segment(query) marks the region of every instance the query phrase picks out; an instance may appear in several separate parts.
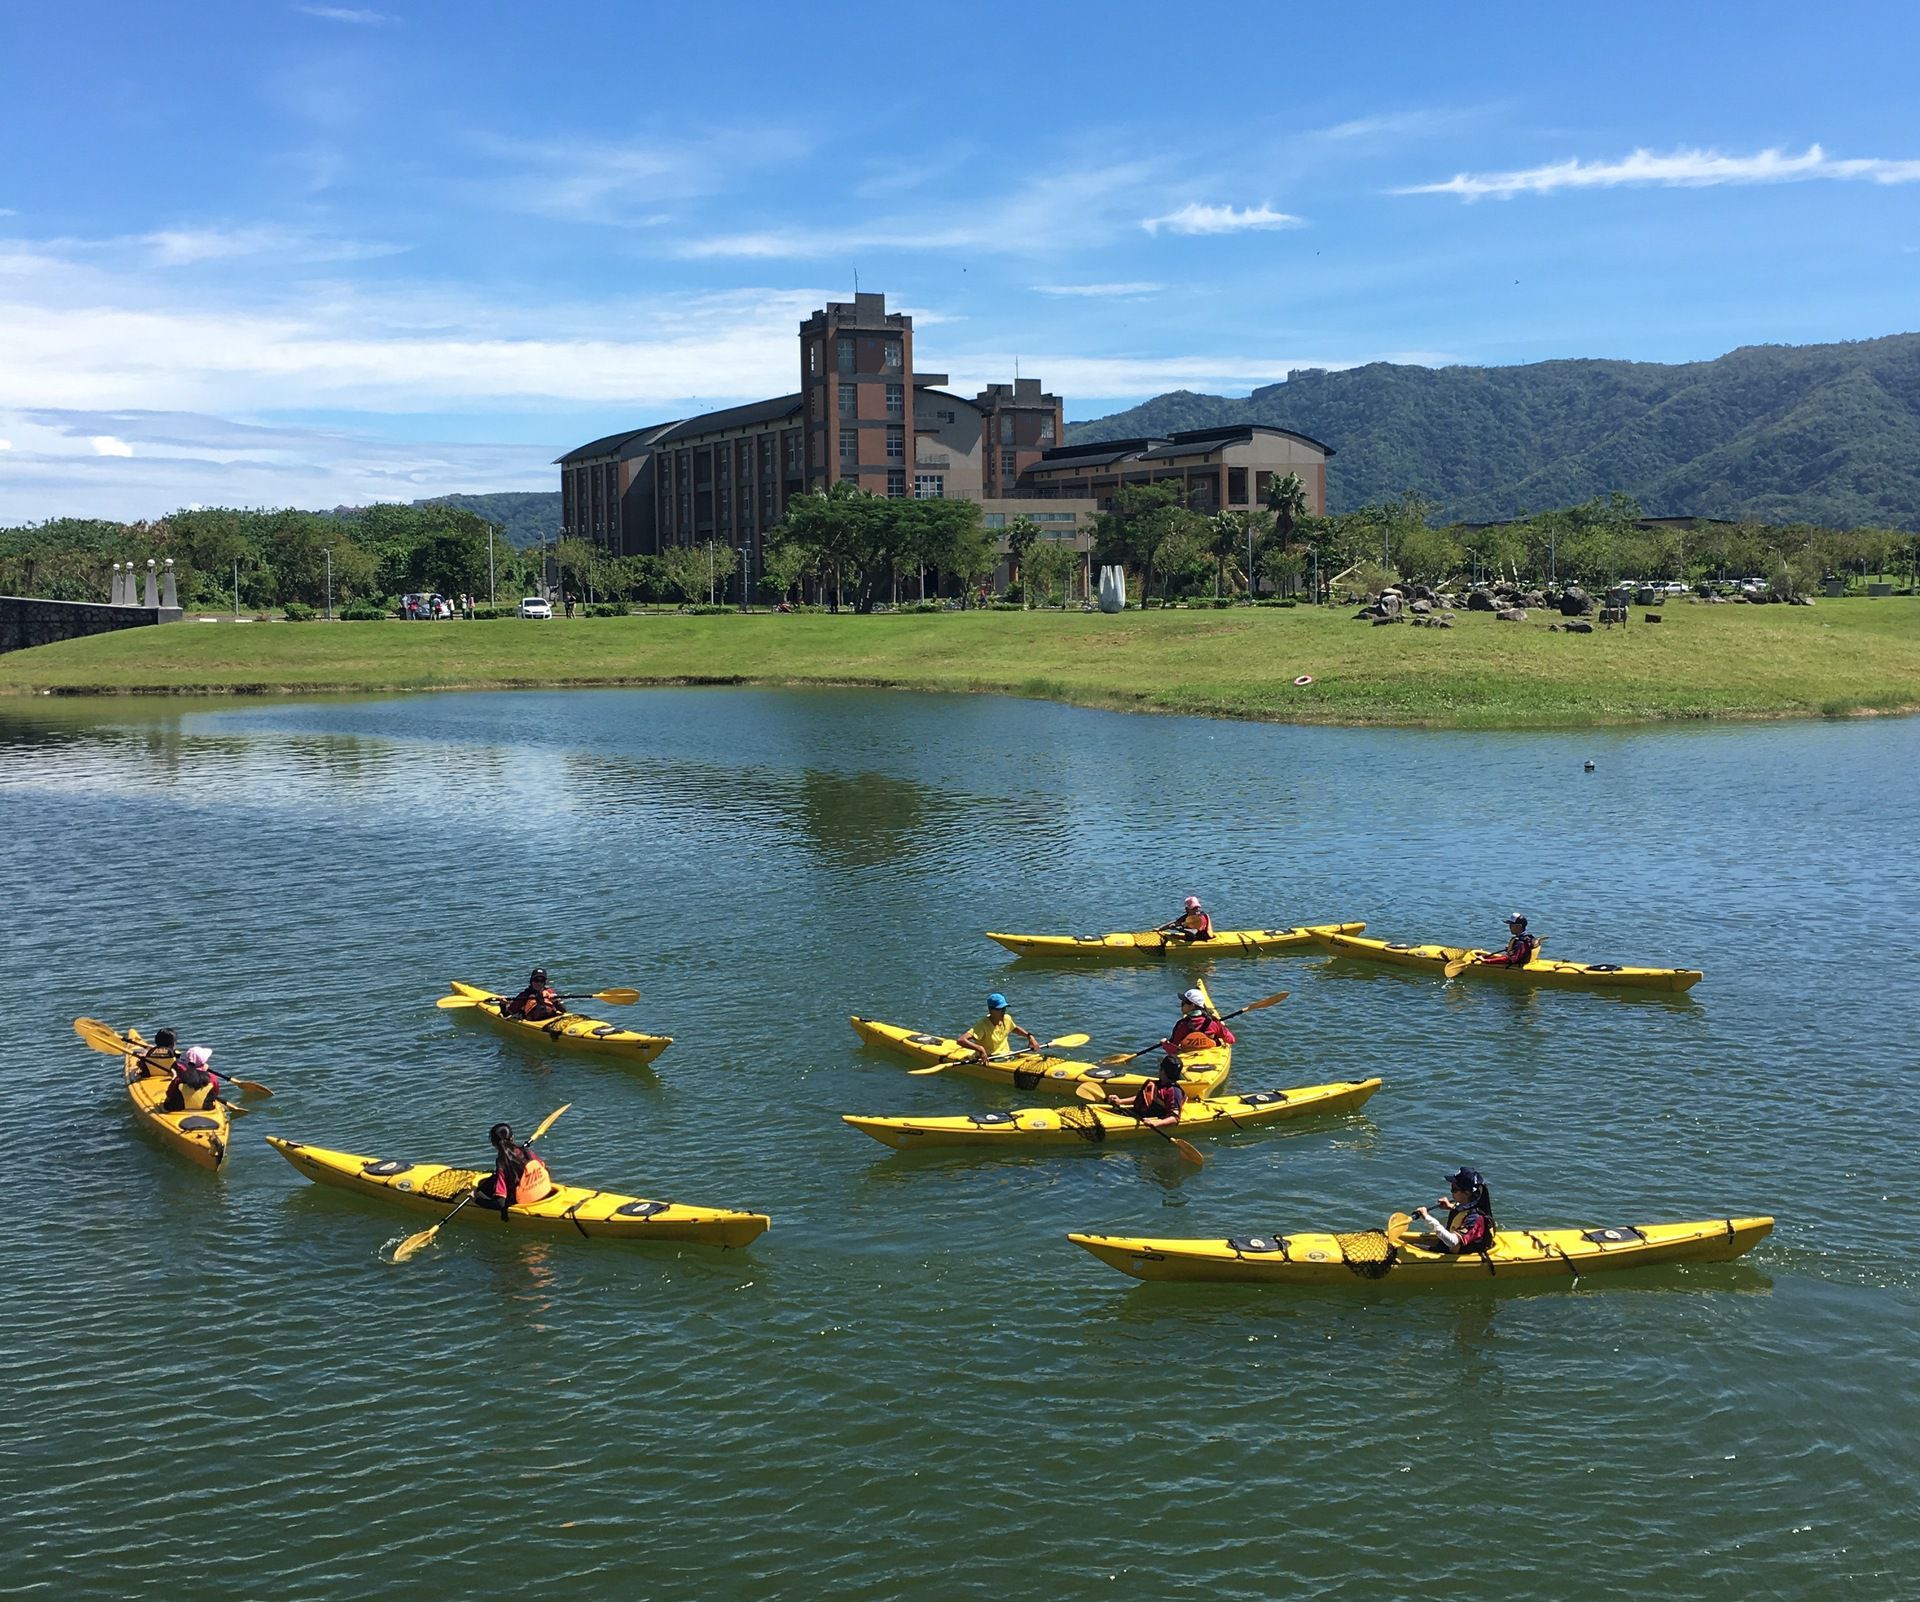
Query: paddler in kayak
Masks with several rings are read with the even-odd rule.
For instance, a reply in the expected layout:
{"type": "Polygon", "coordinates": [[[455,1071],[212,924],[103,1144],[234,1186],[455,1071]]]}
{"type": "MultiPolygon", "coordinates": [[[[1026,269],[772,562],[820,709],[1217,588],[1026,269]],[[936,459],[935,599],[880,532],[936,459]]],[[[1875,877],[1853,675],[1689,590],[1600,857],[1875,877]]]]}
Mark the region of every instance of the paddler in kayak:
{"type": "Polygon", "coordinates": [[[544,1021],[564,1014],[567,1010],[555,991],[549,985],[547,971],[543,968],[534,968],[531,973],[527,986],[519,993],[502,1004],[502,1015],[511,1018],[519,1018],[531,1021],[544,1021]]]}
{"type": "Polygon", "coordinates": [[[1506,922],[1511,939],[1501,953],[1490,953],[1478,959],[1482,965],[1505,967],[1523,967],[1531,961],[1541,941],[1527,932],[1528,920],[1516,910],[1506,922]]]}
{"type": "Polygon", "coordinates": [[[221,1081],[206,1067],[212,1054],[211,1048],[195,1044],[171,1066],[169,1086],[161,1105],[163,1112],[203,1111],[217,1099],[221,1081]]]}
{"type": "Polygon", "coordinates": [[[1484,1177],[1474,1168],[1464,1167],[1445,1179],[1450,1194],[1433,1205],[1449,1209],[1444,1225],[1424,1206],[1416,1210],[1415,1216],[1427,1223],[1433,1233],[1425,1236],[1407,1236],[1407,1243],[1423,1249],[1453,1255],[1483,1253],[1494,1245],[1494,1220],[1490,1193],[1484,1177]]]}
{"type": "Polygon", "coordinates": [[[1182,1015],[1160,1046],[1165,1054],[1175,1057],[1183,1051],[1197,1050],[1216,1045],[1230,1046],[1236,1043],[1236,1037],[1223,1021],[1208,1010],[1204,992],[1197,988],[1189,988],[1181,994],[1182,1015]]]}
{"type": "Polygon", "coordinates": [[[552,1193],[554,1186],[546,1166],[531,1147],[514,1142],[511,1126],[498,1122],[489,1132],[489,1139],[495,1150],[495,1170],[476,1187],[473,1198],[477,1205],[500,1213],[504,1221],[511,1206],[537,1202],[552,1193]]]}
{"type": "Polygon", "coordinates": [[[1132,1098],[1123,1098],[1109,1093],[1107,1105],[1150,1127],[1165,1128],[1179,1123],[1188,1096],[1179,1082],[1183,1072],[1183,1065],[1178,1057],[1168,1054],[1161,1059],[1155,1080],[1140,1087],[1132,1098]]]}
{"type": "Polygon", "coordinates": [[[173,1029],[157,1030],[155,1040],[138,1053],[136,1059],[142,1068],[143,1077],[170,1077],[179,1059],[177,1036],[173,1029]]]}
{"type": "Polygon", "coordinates": [[[987,996],[988,1013],[957,1039],[958,1045],[975,1053],[982,1064],[1007,1051],[1012,1036],[1023,1036],[1030,1051],[1039,1049],[1041,1043],[1036,1035],[1016,1023],[1010,1013],[1006,996],[998,991],[987,996]]]}
{"type": "Polygon", "coordinates": [[[1166,933],[1189,943],[1211,939],[1213,934],[1212,921],[1198,897],[1190,895],[1185,898],[1183,912],[1175,919],[1159,927],[1156,932],[1166,933]]]}

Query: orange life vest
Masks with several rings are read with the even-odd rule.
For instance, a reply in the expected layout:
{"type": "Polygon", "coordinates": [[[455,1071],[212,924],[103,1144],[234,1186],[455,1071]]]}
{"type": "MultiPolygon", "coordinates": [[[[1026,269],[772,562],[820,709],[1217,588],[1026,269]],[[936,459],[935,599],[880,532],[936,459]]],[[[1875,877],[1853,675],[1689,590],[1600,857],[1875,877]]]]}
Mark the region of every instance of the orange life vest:
{"type": "Polygon", "coordinates": [[[512,1205],[524,1205],[539,1201],[553,1193],[554,1186],[547,1168],[542,1159],[528,1150],[525,1166],[514,1188],[514,1193],[510,1199],[512,1205]]]}

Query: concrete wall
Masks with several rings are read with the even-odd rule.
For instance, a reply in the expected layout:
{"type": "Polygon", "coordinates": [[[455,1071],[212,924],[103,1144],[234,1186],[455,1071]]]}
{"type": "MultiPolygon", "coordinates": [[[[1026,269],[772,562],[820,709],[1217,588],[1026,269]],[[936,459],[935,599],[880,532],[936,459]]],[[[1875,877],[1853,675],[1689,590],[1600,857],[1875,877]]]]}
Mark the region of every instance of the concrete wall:
{"type": "Polygon", "coordinates": [[[5,596],[0,596],[0,653],[63,640],[180,619],[180,611],[5,596]]]}

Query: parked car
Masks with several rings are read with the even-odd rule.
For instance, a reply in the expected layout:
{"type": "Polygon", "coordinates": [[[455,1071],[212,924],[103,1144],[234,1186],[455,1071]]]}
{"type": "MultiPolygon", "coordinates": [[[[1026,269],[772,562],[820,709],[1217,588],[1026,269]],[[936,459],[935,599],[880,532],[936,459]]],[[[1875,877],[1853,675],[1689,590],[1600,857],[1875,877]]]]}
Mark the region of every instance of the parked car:
{"type": "Polygon", "coordinates": [[[401,615],[408,620],[433,620],[441,615],[440,610],[444,603],[444,597],[436,592],[414,592],[402,596],[401,615]]]}
{"type": "Polygon", "coordinates": [[[553,614],[550,604],[540,597],[526,597],[519,602],[518,615],[522,618],[545,619],[550,620],[553,614]]]}

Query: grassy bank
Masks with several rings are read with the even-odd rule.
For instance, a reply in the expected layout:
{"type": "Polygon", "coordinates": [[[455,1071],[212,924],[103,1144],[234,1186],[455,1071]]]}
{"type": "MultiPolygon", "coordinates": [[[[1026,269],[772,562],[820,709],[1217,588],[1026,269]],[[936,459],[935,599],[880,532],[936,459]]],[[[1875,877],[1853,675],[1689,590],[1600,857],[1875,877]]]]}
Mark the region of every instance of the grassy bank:
{"type": "Polygon", "coordinates": [[[177,624],[73,641],[0,656],[0,693],[302,693],[718,682],[859,685],[1041,697],[1092,706],[1318,723],[1482,727],[1570,726],[1686,718],[1836,715],[1920,710],[1920,603],[1891,600],[1835,602],[1812,608],[1673,605],[1663,621],[1580,636],[1549,632],[1543,615],[1520,625],[1466,613],[1448,630],[1368,626],[1343,611],[1265,609],[1125,614],[987,613],[863,617],[808,614],[415,624],[177,624]]]}

